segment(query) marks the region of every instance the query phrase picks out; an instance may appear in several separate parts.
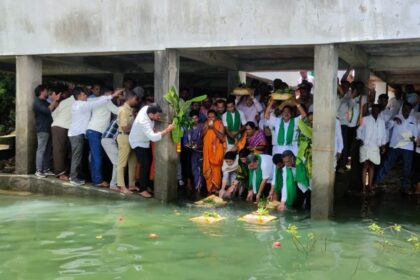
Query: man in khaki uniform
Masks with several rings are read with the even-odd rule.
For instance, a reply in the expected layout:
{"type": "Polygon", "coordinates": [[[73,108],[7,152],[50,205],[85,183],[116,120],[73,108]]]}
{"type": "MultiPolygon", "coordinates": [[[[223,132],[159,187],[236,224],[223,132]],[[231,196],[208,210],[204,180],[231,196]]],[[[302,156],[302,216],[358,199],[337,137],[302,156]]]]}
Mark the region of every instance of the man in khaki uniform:
{"type": "Polygon", "coordinates": [[[130,193],[130,189],[135,189],[135,179],[136,157],[134,152],[131,148],[129,142],[129,134],[134,120],[133,107],[137,106],[139,102],[139,97],[133,93],[129,92],[126,97],[126,102],[119,108],[117,117],[118,129],[117,144],[118,142],[118,152],[117,175],[117,184],[121,192],[126,193],[130,193]],[[124,172],[128,162],[128,170],[129,180],[128,184],[129,188],[127,188],[125,183],[124,176],[124,172]]]}

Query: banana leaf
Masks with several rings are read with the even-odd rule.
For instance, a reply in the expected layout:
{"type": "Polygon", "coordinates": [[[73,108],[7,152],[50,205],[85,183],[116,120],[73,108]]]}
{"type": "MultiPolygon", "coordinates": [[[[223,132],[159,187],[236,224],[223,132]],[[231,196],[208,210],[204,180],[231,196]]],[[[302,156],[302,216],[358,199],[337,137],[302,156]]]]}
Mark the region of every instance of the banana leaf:
{"type": "Polygon", "coordinates": [[[171,134],[173,142],[176,144],[180,143],[182,136],[183,138],[184,131],[188,130],[191,126],[191,122],[187,114],[190,107],[193,102],[200,102],[206,99],[208,95],[203,95],[192,99],[187,101],[185,101],[179,98],[176,88],[173,85],[168,91],[164,97],[164,100],[169,103],[172,108],[174,112],[173,123],[175,127],[172,131],[171,134]]]}
{"type": "Polygon", "coordinates": [[[310,122],[306,119],[301,119],[298,124],[299,129],[298,146],[298,150],[296,164],[303,162],[303,163],[310,179],[312,175],[312,128],[310,122]]]}

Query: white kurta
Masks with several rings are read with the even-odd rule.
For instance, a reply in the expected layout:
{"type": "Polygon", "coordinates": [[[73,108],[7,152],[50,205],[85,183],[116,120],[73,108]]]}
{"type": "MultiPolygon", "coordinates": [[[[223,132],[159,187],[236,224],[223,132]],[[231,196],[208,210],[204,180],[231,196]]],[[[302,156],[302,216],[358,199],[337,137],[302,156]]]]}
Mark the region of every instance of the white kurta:
{"type": "Polygon", "coordinates": [[[362,140],[363,144],[360,148],[360,162],[364,162],[368,160],[377,165],[380,164],[380,147],[387,143],[387,133],[384,120],[378,116],[376,120],[371,116],[363,117],[362,125],[357,129],[357,139],[362,140]]]}
{"type": "Polygon", "coordinates": [[[413,151],[414,147],[413,142],[407,138],[418,135],[417,120],[413,116],[409,116],[406,120],[402,115],[396,115],[401,120],[401,124],[397,124],[395,121],[391,121],[392,133],[390,141],[390,147],[393,148],[401,148],[401,149],[413,151]]]}
{"type": "MultiPolygon", "coordinates": [[[[266,124],[269,126],[272,132],[272,138],[273,150],[272,155],[276,154],[280,154],[287,150],[291,150],[294,154],[295,155],[297,155],[298,147],[298,124],[301,118],[301,116],[295,117],[294,120],[294,127],[293,140],[291,145],[279,145],[278,142],[278,134],[282,118],[280,117],[276,117],[272,114],[266,124]]],[[[290,121],[286,123],[284,123],[284,139],[286,140],[288,128],[290,121]]]]}
{"type": "MultiPolygon", "coordinates": [[[[262,180],[267,180],[267,184],[271,182],[272,174],[273,169],[272,168],[273,163],[272,162],[272,158],[270,155],[266,155],[262,154],[264,155],[259,155],[261,159],[261,166],[262,176],[262,180]]],[[[252,188],[254,193],[257,193],[256,174],[256,170],[250,170],[250,172],[254,172],[253,180],[252,184],[252,188]]]]}

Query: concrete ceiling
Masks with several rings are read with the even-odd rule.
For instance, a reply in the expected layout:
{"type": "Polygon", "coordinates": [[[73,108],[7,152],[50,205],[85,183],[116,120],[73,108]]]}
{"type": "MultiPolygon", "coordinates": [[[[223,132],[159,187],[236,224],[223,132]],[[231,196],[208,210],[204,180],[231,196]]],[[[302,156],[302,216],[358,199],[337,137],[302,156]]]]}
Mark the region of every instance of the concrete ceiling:
{"type": "MultiPolygon", "coordinates": [[[[313,69],[314,46],[309,44],[304,46],[288,46],[264,48],[238,49],[223,49],[211,50],[207,49],[193,50],[180,49],[180,74],[181,86],[194,87],[201,91],[210,89],[215,92],[226,92],[227,74],[228,70],[241,71],[288,71],[305,69],[309,70],[313,69]]],[[[105,81],[105,83],[112,83],[112,73],[122,73],[144,83],[153,85],[154,59],[153,53],[141,53],[139,54],[119,54],[87,56],[43,56],[43,75],[48,79],[74,80],[86,83],[87,82],[105,81]]],[[[420,41],[399,43],[373,43],[343,44],[337,45],[340,59],[339,68],[344,69],[349,65],[353,67],[368,67],[379,77],[391,84],[401,84],[412,83],[420,90],[420,41]]],[[[0,70],[14,72],[15,59],[11,57],[0,59],[0,70]]]]}

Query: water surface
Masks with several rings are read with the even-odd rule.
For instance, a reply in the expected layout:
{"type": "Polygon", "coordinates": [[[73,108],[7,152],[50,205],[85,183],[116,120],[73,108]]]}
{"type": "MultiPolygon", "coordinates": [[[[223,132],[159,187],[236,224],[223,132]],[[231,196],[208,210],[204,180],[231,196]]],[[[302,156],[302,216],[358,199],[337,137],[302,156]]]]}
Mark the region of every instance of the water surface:
{"type": "MultiPolygon", "coordinates": [[[[134,202],[32,195],[26,196],[0,195],[0,279],[158,279],[374,279],[419,279],[420,272],[419,255],[381,249],[376,243],[380,238],[366,229],[374,221],[386,226],[397,221],[410,230],[419,232],[419,213],[415,205],[407,211],[388,211],[378,204],[366,214],[363,209],[372,206],[365,203],[353,204],[347,200],[337,206],[337,219],[327,222],[314,222],[308,219],[308,213],[290,212],[278,215],[279,219],[265,226],[250,225],[237,221],[238,217],[252,211],[256,207],[242,203],[232,204],[218,211],[227,220],[211,225],[198,225],[188,220],[192,217],[202,214],[204,210],[188,206],[184,203],[165,206],[154,200],[134,202]],[[302,236],[310,232],[327,239],[326,246],[322,240],[316,244],[314,251],[307,255],[298,252],[285,230],[289,224],[297,225],[302,236]],[[272,244],[276,241],[282,241],[282,248],[274,248],[272,244]],[[150,232],[158,235],[158,239],[149,239],[150,232]]],[[[389,240],[402,246],[406,246],[398,237],[390,236],[389,240]]]]}

